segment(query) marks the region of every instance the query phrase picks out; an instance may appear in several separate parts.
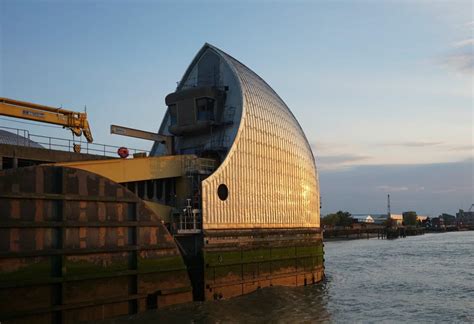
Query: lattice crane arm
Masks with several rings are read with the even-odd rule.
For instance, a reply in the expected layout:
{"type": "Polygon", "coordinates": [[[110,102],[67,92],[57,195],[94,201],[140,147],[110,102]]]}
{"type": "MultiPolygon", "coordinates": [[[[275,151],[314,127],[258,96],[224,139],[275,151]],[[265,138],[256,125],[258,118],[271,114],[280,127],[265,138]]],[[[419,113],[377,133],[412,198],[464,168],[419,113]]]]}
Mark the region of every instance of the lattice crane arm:
{"type": "Polygon", "coordinates": [[[11,117],[24,119],[41,122],[58,125],[62,126],[71,130],[76,136],[80,136],[83,134],[89,143],[93,143],[93,138],[87,118],[87,113],[76,112],[67,110],[61,108],[57,108],[6,98],[0,98],[0,115],[11,117]]]}

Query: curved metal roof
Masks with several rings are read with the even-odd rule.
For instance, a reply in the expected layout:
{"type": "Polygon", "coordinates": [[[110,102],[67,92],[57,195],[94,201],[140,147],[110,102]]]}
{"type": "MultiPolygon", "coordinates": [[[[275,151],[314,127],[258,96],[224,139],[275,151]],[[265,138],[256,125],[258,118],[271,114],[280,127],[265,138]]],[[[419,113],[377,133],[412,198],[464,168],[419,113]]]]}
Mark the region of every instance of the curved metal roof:
{"type": "Polygon", "coordinates": [[[274,90],[257,74],[234,58],[211,45],[205,44],[191,64],[184,76],[183,81],[199,59],[206,51],[211,50],[218,54],[234,73],[239,82],[242,99],[242,112],[237,133],[225,160],[215,172],[203,182],[203,227],[209,229],[226,228],[266,228],[299,227],[319,227],[319,183],[314,158],[309,144],[298,122],[287,106],[274,90]],[[217,188],[223,184],[228,188],[228,198],[222,201],[217,194],[217,188]]]}

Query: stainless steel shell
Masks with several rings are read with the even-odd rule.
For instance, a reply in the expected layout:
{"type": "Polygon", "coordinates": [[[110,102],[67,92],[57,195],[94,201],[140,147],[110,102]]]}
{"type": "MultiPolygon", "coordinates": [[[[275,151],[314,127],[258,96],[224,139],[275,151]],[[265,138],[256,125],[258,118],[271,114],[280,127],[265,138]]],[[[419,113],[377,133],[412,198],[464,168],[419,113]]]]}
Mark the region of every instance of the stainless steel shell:
{"type": "Polygon", "coordinates": [[[287,106],[269,85],[254,72],[238,61],[218,49],[206,44],[209,49],[218,53],[234,72],[240,85],[242,97],[242,115],[236,137],[225,159],[218,169],[202,183],[203,217],[203,225],[205,229],[253,228],[279,228],[320,227],[319,181],[313,155],[308,142],[299,124],[287,106]],[[218,188],[222,183],[228,188],[228,195],[225,200],[219,199],[218,188]]]}

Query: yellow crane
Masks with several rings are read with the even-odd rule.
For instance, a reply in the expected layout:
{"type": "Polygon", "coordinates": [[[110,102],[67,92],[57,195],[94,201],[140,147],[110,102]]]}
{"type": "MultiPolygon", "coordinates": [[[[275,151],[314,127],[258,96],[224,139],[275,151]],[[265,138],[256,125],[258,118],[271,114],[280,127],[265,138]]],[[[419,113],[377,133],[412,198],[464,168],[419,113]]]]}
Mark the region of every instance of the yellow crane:
{"type": "Polygon", "coordinates": [[[89,143],[93,143],[93,138],[87,118],[87,113],[76,112],[67,110],[61,108],[57,108],[26,102],[5,98],[0,98],[0,115],[11,117],[24,119],[41,122],[63,126],[63,128],[67,128],[71,130],[74,135],[79,136],[83,134],[89,143]]]}

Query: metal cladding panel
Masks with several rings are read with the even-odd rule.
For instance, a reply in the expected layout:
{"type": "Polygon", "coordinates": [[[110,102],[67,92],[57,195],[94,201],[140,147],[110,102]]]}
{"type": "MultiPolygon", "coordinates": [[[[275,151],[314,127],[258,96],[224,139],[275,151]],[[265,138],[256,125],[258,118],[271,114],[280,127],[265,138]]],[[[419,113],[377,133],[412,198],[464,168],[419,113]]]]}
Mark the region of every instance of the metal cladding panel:
{"type": "Polygon", "coordinates": [[[243,102],[242,115],[238,132],[230,151],[220,167],[202,183],[203,213],[203,228],[208,229],[251,228],[281,228],[320,227],[319,181],[313,155],[308,142],[299,124],[284,102],[266,82],[244,65],[228,55],[209,45],[205,45],[220,54],[235,73],[240,83],[243,102]],[[228,189],[228,199],[221,200],[217,193],[220,184],[226,185],[228,189]]]}

